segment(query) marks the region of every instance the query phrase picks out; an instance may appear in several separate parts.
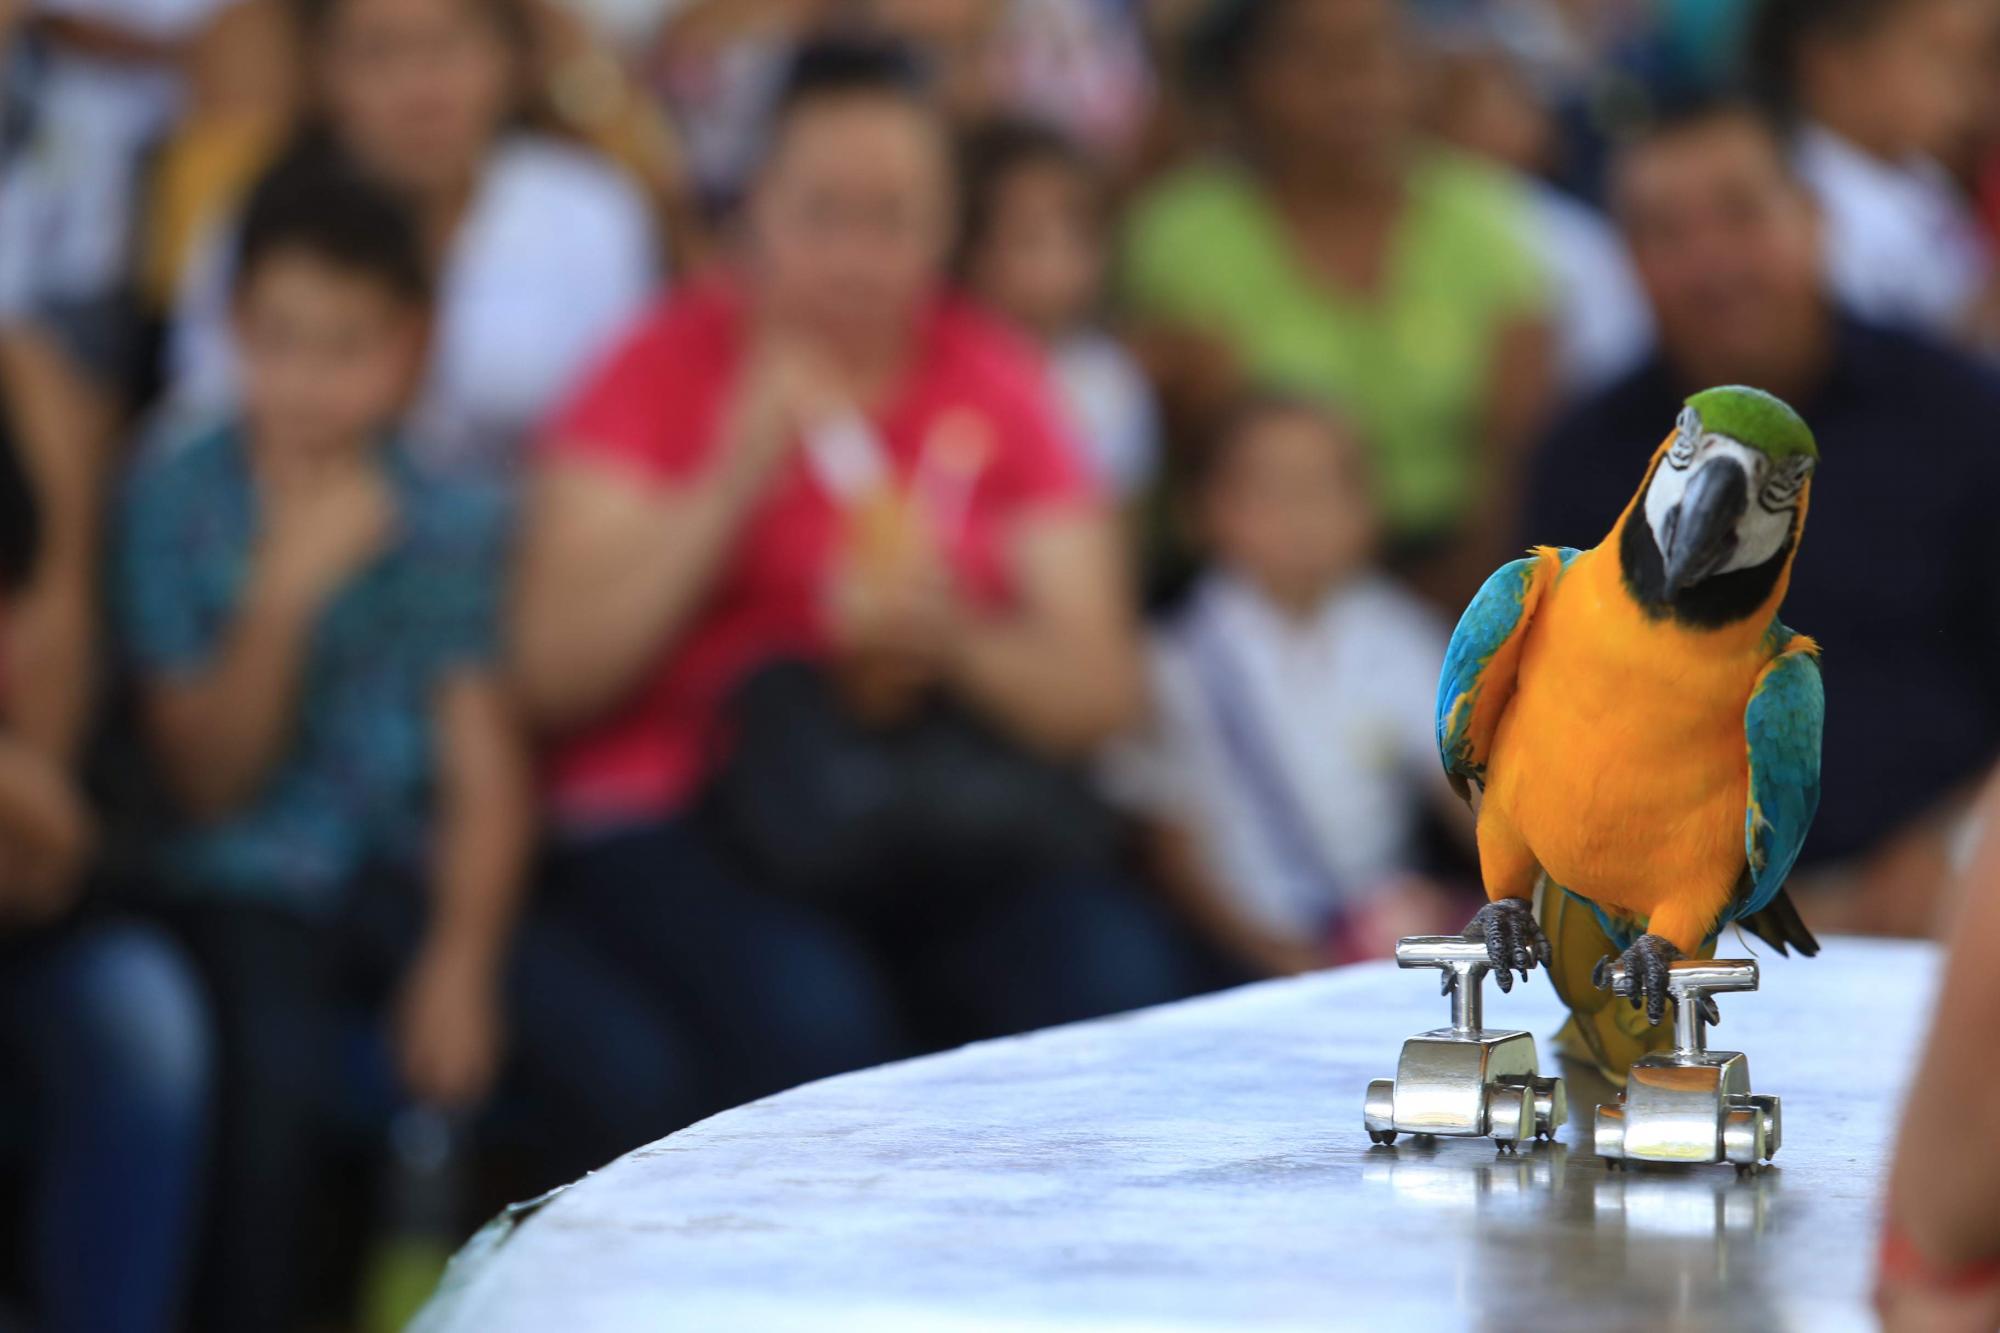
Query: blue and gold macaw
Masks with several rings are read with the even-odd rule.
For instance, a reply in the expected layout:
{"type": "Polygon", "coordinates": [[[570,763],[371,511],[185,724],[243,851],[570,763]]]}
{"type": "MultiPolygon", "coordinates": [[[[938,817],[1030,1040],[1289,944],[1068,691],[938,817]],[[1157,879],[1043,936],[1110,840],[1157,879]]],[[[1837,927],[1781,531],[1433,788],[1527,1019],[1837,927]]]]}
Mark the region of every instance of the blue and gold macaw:
{"type": "Polygon", "coordinates": [[[1607,539],[1589,551],[1543,547],[1495,572],[1474,599],[1453,634],[1438,694],[1437,733],[1443,765],[1463,795],[1481,787],[1476,830],[1487,903],[1466,930],[1485,937],[1503,988],[1538,962],[1545,964],[1577,1020],[1565,1034],[1614,1075],[1656,1039],[1636,1018],[1656,1026],[1664,1013],[1668,964],[1710,950],[1720,930],[1736,921],[1779,948],[1814,954],[1818,946],[1783,890],[1817,808],[1823,700],[1817,645],[1777,620],[1804,522],[1818,450],[1807,424],[1784,402],[1755,389],[1725,386],[1693,395],[1607,539]],[[1612,1005],[1602,990],[1604,964],[1616,949],[1634,980],[1631,1007],[1612,1005]],[[1539,923],[1530,902],[1544,876],[1547,884],[1539,923]]]}

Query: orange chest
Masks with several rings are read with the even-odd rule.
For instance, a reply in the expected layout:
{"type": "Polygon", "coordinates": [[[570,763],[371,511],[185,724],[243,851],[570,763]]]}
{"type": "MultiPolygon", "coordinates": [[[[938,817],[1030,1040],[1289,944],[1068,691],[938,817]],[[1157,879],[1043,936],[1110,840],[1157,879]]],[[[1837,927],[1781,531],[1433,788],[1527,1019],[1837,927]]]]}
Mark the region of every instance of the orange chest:
{"type": "Polygon", "coordinates": [[[1526,633],[1515,695],[1501,719],[1488,769],[1488,792],[1558,882],[1599,885],[1602,897],[1647,896],[1619,886],[1669,882],[1679,876],[1731,875],[1743,856],[1742,826],[1749,779],[1743,713],[1762,662],[1753,647],[1651,621],[1591,563],[1595,552],[1580,556],[1546,597],[1526,633]]]}

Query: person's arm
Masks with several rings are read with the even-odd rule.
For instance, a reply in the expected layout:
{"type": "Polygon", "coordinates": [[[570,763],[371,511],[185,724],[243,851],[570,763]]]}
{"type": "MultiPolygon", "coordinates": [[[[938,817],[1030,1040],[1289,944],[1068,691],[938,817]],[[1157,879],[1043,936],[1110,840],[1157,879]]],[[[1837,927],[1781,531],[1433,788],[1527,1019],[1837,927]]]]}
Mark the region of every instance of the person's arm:
{"type": "Polygon", "coordinates": [[[11,725],[15,735],[64,766],[72,761],[84,738],[93,697],[101,502],[114,414],[107,395],[88,381],[53,342],[37,332],[16,327],[0,333],[0,371],[23,464],[40,513],[38,549],[28,585],[11,601],[3,676],[9,683],[11,725]]]}
{"type": "Polygon", "coordinates": [[[322,473],[292,477],[266,488],[269,534],[255,559],[241,605],[212,658],[197,670],[155,678],[144,689],[149,730],[167,779],[189,814],[206,821],[224,818],[249,801],[290,740],[300,684],[314,627],[325,605],[352,575],[383,548],[395,520],[394,500],[377,468],[363,464],[334,475],[322,473]]]}
{"type": "Polygon", "coordinates": [[[1225,956],[1260,976],[1289,976],[1317,969],[1329,960],[1315,944],[1274,933],[1251,921],[1209,866],[1192,831],[1170,820],[1148,819],[1142,827],[1143,853],[1151,881],[1199,934],[1225,956]]]}
{"type": "Polygon", "coordinates": [[[1143,672],[1131,610],[1132,600],[1112,521],[1094,510],[1066,507],[1025,517],[1013,541],[1012,562],[1018,608],[1003,618],[966,614],[947,654],[946,680],[958,693],[1025,745],[1059,757],[1081,757],[1137,721],[1144,704],[1143,672]]]}
{"type": "Polygon", "coordinates": [[[1985,1282],[1954,1294],[1947,1284],[1885,1267],[1878,1303],[1889,1329],[1989,1329],[2000,1325],[2000,1159],[1964,1147],[2000,1139],[2000,1080],[1988,1059],[1991,1026],[2000,1012],[2000,970],[1990,966],[1989,949],[2000,936],[2000,781],[1989,785],[1981,804],[1985,827],[1964,878],[1963,909],[1949,938],[1955,942],[1936,1004],[1932,1028],[1904,1110],[1888,1190],[1885,1252],[1905,1251],[1938,1276],[1989,1263],[1985,1282]]]}
{"type": "Polygon", "coordinates": [[[716,581],[735,541],[806,416],[828,400],[824,374],[800,348],[768,348],[747,371],[723,429],[728,433],[707,469],[686,482],[647,487],[629,468],[562,454],[544,468],[531,497],[518,569],[511,628],[511,653],[517,694],[535,726],[552,731],[579,725],[617,704],[692,620],[716,581]]]}
{"type": "Polygon", "coordinates": [[[83,742],[93,699],[100,500],[112,415],[108,398],[79,372],[53,341],[30,329],[15,327],[0,332],[0,373],[23,466],[39,515],[37,551],[27,584],[11,599],[0,647],[0,678],[8,683],[0,709],[0,918],[30,921],[50,918],[67,905],[78,885],[91,837],[91,820],[69,772],[83,742]]]}
{"type": "Polygon", "coordinates": [[[513,628],[513,656],[518,690],[538,727],[560,729],[579,724],[617,703],[688,624],[707,595],[762,485],[732,456],[691,485],[645,492],[625,472],[588,462],[564,461],[549,466],[534,487],[520,569],[513,628]]]}
{"type": "Polygon", "coordinates": [[[255,578],[213,665],[193,676],[158,681],[146,688],[148,722],[167,779],[187,812],[200,819],[221,819],[242,806],[289,739],[297,691],[319,602],[278,579],[262,573],[255,578]]]}
{"type": "Polygon", "coordinates": [[[478,1102],[488,1090],[498,1066],[501,1043],[501,978],[533,851],[536,824],[532,771],[522,727],[501,682],[484,671],[463,671],[445,681],[434,706],[440,770],[432,871],[432,912],[423,943],[404,982],[398,1029],[401,1072],[411,1093],[428,1104],[457,1108],[478,1102]]]}
{"type": "Polygon", "coordinates": [[[0,922],[39,921],[57,914],[69,901],[89,846],[91,830],[88,814],[67,774],[46,753],[0,731],[0,922]]]}

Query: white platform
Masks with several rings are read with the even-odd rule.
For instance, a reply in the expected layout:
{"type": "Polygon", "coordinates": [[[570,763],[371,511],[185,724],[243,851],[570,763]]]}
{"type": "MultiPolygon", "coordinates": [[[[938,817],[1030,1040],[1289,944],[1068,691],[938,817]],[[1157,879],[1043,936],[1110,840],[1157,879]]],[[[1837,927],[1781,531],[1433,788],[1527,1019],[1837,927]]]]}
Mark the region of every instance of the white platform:
{"type": "MultiPolygon", "coordinates": [[[[1766,960],[1761,994],[1726,997],[1712,1044],[1748,1051],[1756,1088],[1784,1098],[1785,1143],[1771,1174],[1739,1182],[1728,1168],[1607,1172],[1588,1151],[1588,1123],[1601,1090],[1574,1082],[1564,1143],[1502,1159],[1483,1141],[1371,1149],[1360,1122],[1366,1080],[1392,1074],[1402,1038],[1445,1019],[1435,976],[1373,963],[840,1077],[733,1110],[633,1153],[474,1240],[418,1327],[429,1333],[583,1333],[587,1330],[1182,1330],[1531,1328],[1865,1329],[1876,1204],[1896,1105],[1924,1023],[1938,962],[1930,946],[1837,940],[1815,961],[1766,960]]],[[[1545,977],[1505,997],[1488,983],[1487,1023],[1530,1028],[1546,1041],[1560,1014],[1545,977]]]]}

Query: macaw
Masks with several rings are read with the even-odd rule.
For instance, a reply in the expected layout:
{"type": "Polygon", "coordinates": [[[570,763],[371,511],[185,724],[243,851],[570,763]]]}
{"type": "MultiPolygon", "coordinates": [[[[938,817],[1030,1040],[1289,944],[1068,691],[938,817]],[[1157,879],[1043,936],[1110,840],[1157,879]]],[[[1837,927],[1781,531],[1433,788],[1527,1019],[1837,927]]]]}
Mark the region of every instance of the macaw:
{"type": "MultiPolygon", "coordinates": [[[[1817,808],[1824,699],[1816,643],[1777,620],[1801,535],[1819,451],[1808,425],[1783,401],[1757,389],[1728,385],[1692,395],[1606,539],[1589,551],[1543,546],[1492,574],[1463,615],[1449,645],[1435,711],[1439,750],[1449,778],[1468,801],[1477,786],[1476,837],[1487,902],[1465,930],[1484,939],[1503,990],[1552,953],[1531,901],[1542,880],[1545,920],[1581,903],[1590,907],[1590,940],[1622,951],[1632,1003],[1656,1029],[1665,1012],[1669,964],[1710,950],[1723,926],[1735,921],[1778,948],[1819,949],[1784,889],[1817,808]]],[[[1549,969],[1579,1019],[1610,1004],[1608,995],[1585,1004],[1572,967],[1549,969]]],[[[1589,975],[1597,993],[1605,987],[1609,953],[1599,946],[1589,975]]],[[[1576,935],[1573,909],[1557,940],[1576,935]]]]}

